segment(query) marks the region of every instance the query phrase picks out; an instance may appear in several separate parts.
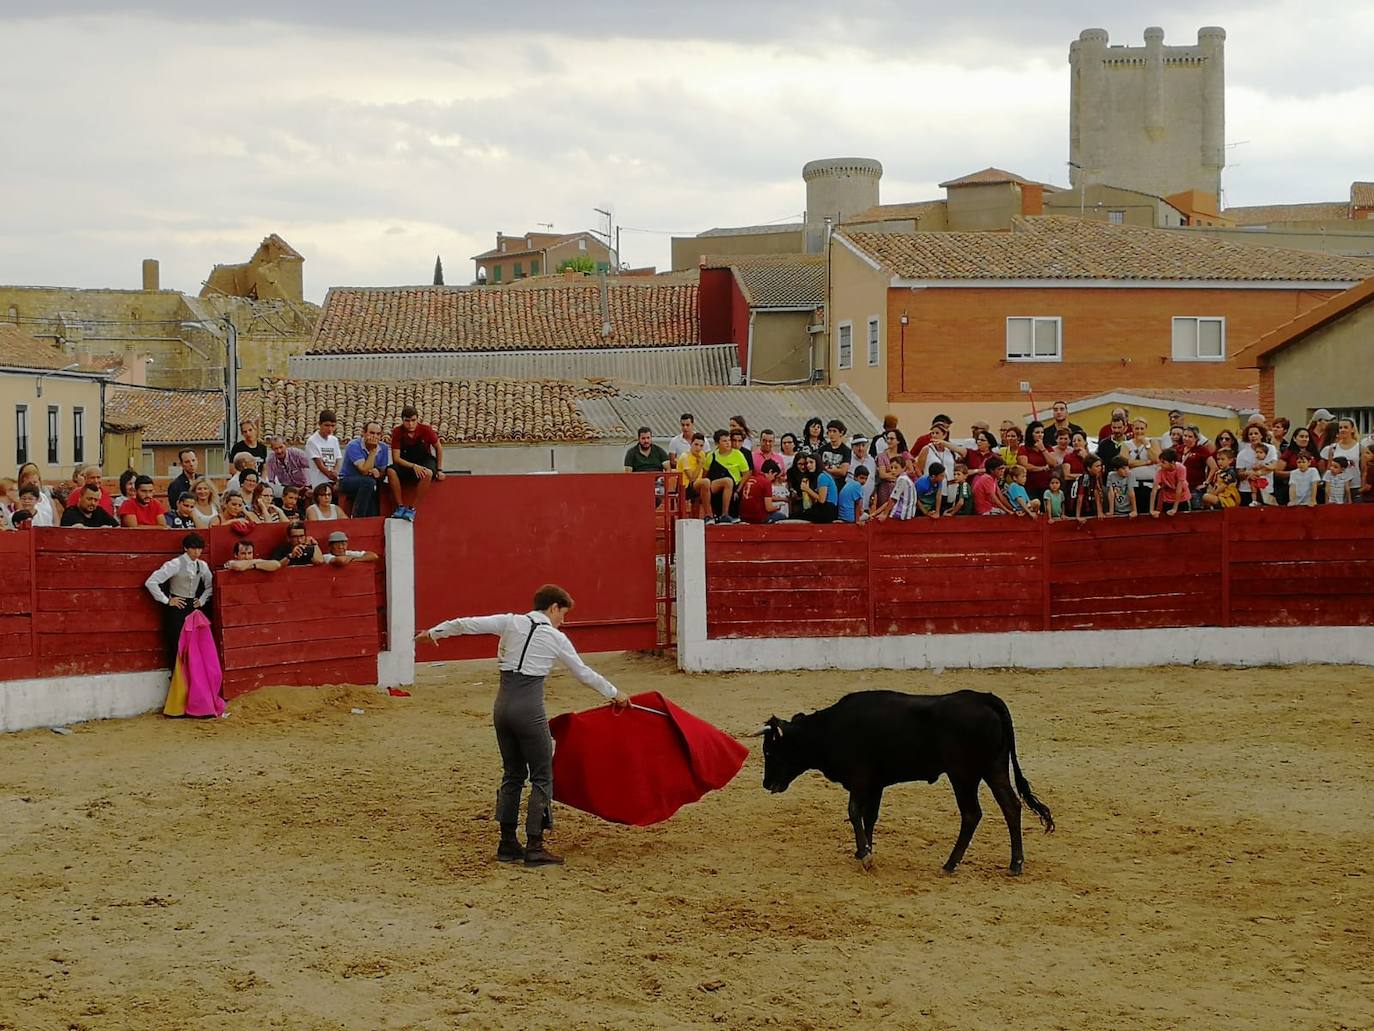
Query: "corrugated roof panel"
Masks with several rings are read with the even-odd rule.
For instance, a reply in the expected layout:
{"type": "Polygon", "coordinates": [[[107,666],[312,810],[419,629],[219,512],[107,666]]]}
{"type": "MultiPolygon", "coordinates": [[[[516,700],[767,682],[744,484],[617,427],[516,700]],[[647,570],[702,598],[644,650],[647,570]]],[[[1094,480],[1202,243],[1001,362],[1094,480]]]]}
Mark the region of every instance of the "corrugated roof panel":
{"type": "Polygon", "coordinates": [[[741,415],[754,433],[770,427],[778,434],[789,431],[800,434],[806,420],[815,415],[825,420],[840,418],[852,432],[870,433],[878,428],[846,392],[837,387],[716,387],[679,389],[622,385],[617,395],[591,401],[579,400],[578,405],[586,422],[607,437],[623,428],[631,433],[640,425],[649,425],[657,437],[673,436],[678,430],[680,414],[692,412],[700,429],[708,435],[717,428],[727,428],[730,416],[741,415]]]}
{"type": "Polygon", "coordinates": [[[734,345],[694,345],[672,348],[630,348],[589,350],[326,355],[292,355],[289,360],[289,377],[305,379],[393,380],[496,378],[577,380],[603,378],[621,382],[685,386],[725,386],[731,382],[731,370],[738,367],[738,352],[734,345]]]}

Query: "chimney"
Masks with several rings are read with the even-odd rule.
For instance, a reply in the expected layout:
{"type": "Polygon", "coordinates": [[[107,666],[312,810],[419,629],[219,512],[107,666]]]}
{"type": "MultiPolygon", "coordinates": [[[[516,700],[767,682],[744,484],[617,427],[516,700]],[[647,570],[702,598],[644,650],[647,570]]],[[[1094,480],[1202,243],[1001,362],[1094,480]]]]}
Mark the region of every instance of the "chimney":
{"type": "Polygon", "coordinates": [[[142,260],[142,290],[146,292],[155,292],[160,290],[160,268],[158,259],[147,258],[142,260]]]}
{"type": "Polygon", "coordinates": [[[1020,214],[1024,216],[1036,216],[1044,214],[1044,188],[1042,184],[1022,183],[1020,187],[1021,209],[1020,214]]]}

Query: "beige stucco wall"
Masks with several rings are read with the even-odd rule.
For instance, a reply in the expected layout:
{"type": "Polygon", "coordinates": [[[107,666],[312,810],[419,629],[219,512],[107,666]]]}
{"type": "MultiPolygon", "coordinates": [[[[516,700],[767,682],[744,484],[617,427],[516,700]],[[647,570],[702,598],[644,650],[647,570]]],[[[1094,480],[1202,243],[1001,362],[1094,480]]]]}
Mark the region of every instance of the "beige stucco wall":
{"type": "Polygon", "coordinates": [[[872,412],[880,416],[888,411],[888,356],[900,327],[889,327],[887,315],[887,294],[890,277],[887,273],[874,269],[843,244],[833,242],[830,251],[830,300],[827,317],[828,339],[823,337],[827,354],[823,356],[832,384],[849,386],[872,412]],[[839,327],[846,322],[853,326],[853,368],[840,370],[838,350],[839,327]],[[876,366],[867,365],[867,325],[870,317],[879,318],[880,361],[876,366]]]}
{"type": "Polygon", "coordinates": [[[1011,183],[964,186],[947,189],[946,219],[948,231],[968,231],[1004,229],[1010,227],[1012,217],[1021,214],[1021,198],[1016,185],[1011,183]]]}
{"type": "Polygon", "coordinates": [[[444,445],[444,466],[446,471],[470,473],[476,475],[542,473],[553,471],[563,473],[588,472],[622,472],[625,452],[633,442],[628,439],[622,442],[586,444],[523,444],[501,445],[444,445]]]}
{"type": "Polygon", "coordinates": [[[16,406],[28,406],[28,460],[38,464],[45,482],[56,483],[69,480],[76,461],[73,428],[73,412],[76,407],[84,408],[83,463],[99,464],[101,460],[101,385],[96,380],[55,375],[45,376],[41,381],[42,397],[38,395],[39,383],[35,373],[0,372],[0,455],[5,456],[5,469],[15,469],[16,447],[16,406]],[[58,461],[48,463],[48,410],[51,405],[58,409],[58,461]]]}
{"type": "Polygon", "coordinates": [[[1336,255],[1374,257],[1374,223],[1349,220],[1329,220],[1318,222],[1288,223],[1280,227],[1264,229],[1259,228],[1189,227],[1186,231],[1204,234],[1213,239],[1257,247],[1276,247],[1336,255]]]}
{"type": "Polygon", "coordinates": [[[1114,210],[1122,211],[1124,224],[1148,227],[1177,227],[1183,224],[1182,214],[1161,199],[1134,191],[1101,184],[1093,184],[1084,188],[1045,194],[1044,209],[1047,215],[1078,216],[1081,210],[1084,217],[1100,221],[1109,221],[1109,213],[1114,210]]]}
{"type": "Polygon", "coordinates": [[[1275,414],[1286,416],[1295,421],[1306,421],[1316,408],[1353,408],[1374,406],[1374,304],[1366,304],[1342,318],[1318,330],[1274,355],[1275,414]]]}
{"type": "Polygon", "coordinates": [[[811,368],[811,334],[807,331],[813,320],[813,312],[761,311],[754,312],[753,323],[752,350],[749,373],[751,381],[758,383],[791,383],[808,380],[811,368]]]}
{"type": "Polygon", "coordinates": [[[799,254],[804,252],[804,233],[799,229],[795,231],[746,235],[675,237],[671,240],[672,270],[684,270],[697,268],[704,256],[724,256],[770,254],[799,254]]]}

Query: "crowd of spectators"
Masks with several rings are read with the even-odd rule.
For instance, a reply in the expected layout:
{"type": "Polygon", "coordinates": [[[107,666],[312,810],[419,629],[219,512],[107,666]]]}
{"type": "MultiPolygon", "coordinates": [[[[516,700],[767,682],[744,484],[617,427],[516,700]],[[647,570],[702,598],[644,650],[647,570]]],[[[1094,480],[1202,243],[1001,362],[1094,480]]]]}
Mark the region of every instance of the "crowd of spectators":
{"type": "Polygon", "coordinates": [[[741,416],[707,435],[689,412],[680,417],[679,432],[660,447],[650,426],[641,427],[623,462],[626,472],[676,472],[687,516],[721,523],[799,521],[818,523],[989,515],[1054,521],[1096,518],[1175,517],[1185,512],[1246,506],[1306,506],[1374,501],[1374,433],[1361,439],[1354,422],[1321,408],[1307,426],[1294,427],[1288,419],[1251,415],[1240,436],[1222,429],[1212,441],[1179,410],[1170,411],[1168,432],[1152,437],[1147,421],[1117,408],[1108,423],[1093,433],[1070,420],[1067,403],[1058,400],[1046,420],[1023,426],[1004,420],[995,434],[985,422],[973,422],[966,437],[955,439],[951,419],[941,414],[910,445],[892,415],[873,438],[851,431],[841,419],[809,418],[798,435],[764,428],[756,437],[741,416]]]}
{"type": "Polygon", "coordinates": [[[182,448],[178,456],[178,474],[167,483],[164,502],[153,478],[128,469],[119,476],[117,496],[106,489],[100,465],[84,464],[75,469],[69,482],[47,486],[36,463],[21,465],[15,479],[0,478],[0,530],[21,530],[36,527],[116,528],[168,528],[200,532],[213,526],[234,525],[246,530],[257,524],[379,516],[382,490],[390,494],[393,518],[415,520],[415,509],[432,483],[444,479],[442,446],[434,429],[420,421],[418,410],[407,405],[386,443],[381,423],[369,419],[346,445],[339,442],[335,413],[320,411],[316,431],[299,449],[278,434],[262,440],[255,419],[240,422],[241,439],[229,450],[227,476],[222,486],[200,469],[200,456],[193,447],[182,448]],[[413,486],[414,504],[406,505],[402,487],[413,486]]]}

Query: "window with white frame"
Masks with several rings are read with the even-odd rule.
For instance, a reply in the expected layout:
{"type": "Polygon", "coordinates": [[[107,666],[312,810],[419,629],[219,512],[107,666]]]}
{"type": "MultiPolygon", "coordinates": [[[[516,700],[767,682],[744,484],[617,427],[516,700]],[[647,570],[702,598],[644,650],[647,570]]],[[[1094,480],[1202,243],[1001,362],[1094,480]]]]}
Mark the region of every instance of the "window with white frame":
{"type": "Polygon", "coordinates": [[[1225,341],[1225,319],[1221,317],[1175,317],[1172,321],[1172,358],[1176,361],[1224,361],[1226,356],[1225,341]]]}
{"type": "Polygon", "coordinates": [[[16,443],[16,464],[23,465],[29,461],[29,422],[27,405],[17,405],[15,411],[16,443]]]}
{"type": "Polygon", "coordinates": [[[1108,220],[1110,224],[1120,225],[1124,224],[1126,212],[1123,210],[1108,210],[1108,220]]]}
{"type": "Polygon", "coordinates": [[[1006,321],[1006,357],[1008,361],[1062,361],[1062,320],[1058,317],[1008,317],[1006,321]]]}
{"type": "Polygon", "coordinates": [[[852,369],[852,323],[848,322],[838,323],[837,332],[837,364],[839,369],[852,369]]]}
{"type": "Polygon", "coordinates": [[[57,464],[61,461],[60,442],[60,410],[58,406],[47,406],[47,462],[51,465],[57,464]]]}
{"type": "Polygon", "coordinates": [[[80,463],[85,460],[85,414],[84,407],[78,406],[73,408],[73,462],[80,463]]]}
{"type": "Polygon", "coordinates": [[[880,322],[879,317],[869,317],[867,327],[868,332],[867,343],[867,365],[872,366],[878,366],[881,354],[879,330],[880,322]]]}

